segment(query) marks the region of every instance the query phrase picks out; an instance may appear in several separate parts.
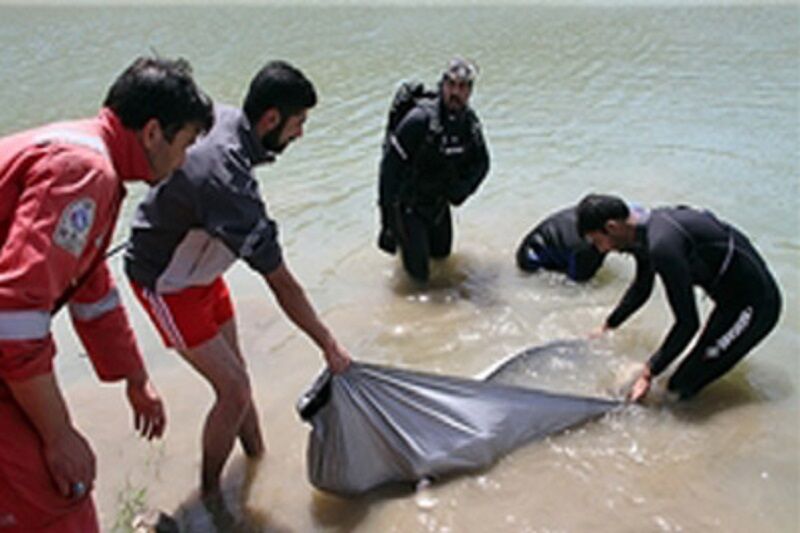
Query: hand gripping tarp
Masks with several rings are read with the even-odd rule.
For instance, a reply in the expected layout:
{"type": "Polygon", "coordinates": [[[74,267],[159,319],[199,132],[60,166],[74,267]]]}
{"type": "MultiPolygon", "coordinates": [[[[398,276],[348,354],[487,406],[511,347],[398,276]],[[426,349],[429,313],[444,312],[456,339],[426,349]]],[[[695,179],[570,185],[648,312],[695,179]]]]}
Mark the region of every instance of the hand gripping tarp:
{"type": "Polygon", "coordinates": [[[309,481],[318,489],[344,495],[357,495],[384,484],[402,482],[413,483],[422,479],[479,469],[491,464],[501,456],[529,441],[549,435],[603,414],[619,403],[613,401],[556,394],[484,381],[438,375],[354,362],[344,374],[332,375],[326,370],[298,403],[299,414],[312,425],[307,452],[309,481]]]}

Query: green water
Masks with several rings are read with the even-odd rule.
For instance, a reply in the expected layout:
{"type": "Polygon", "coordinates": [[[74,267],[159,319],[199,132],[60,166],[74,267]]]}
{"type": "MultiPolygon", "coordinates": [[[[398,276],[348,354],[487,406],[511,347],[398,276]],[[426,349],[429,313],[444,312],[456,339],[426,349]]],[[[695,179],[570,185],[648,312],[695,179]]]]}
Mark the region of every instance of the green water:
{"type": "MultiPolygon", "coordinates": [[[[681,409],[633,409],[575,432],[528,446],[489,470],[434,489],[439,503],[432,509],[419,509],[412,496],[346,503],[316,494],[305,481],[303,449],[307,429],[294,416],[291,405],[321,367],[316,351],[280,315],[261,281],[241,267],[230,272],[241,331],[271,452],[246,492],[237,452],[227,481],[233,499],[244,500],[237,514],[256,531],[796,531],[800,525],[799,308],[800,275],[800,8],[796,5],[719,7],[571,6],[174,6],[140,7],[0,7],[0,132],[5,133],[48,121],[94,114],[110,81],[136,56],[150,52],[190,58],[199,82],[217,101],[239,103],[252,74],[268,59],[285,58],[300,66],[316,84],[320,97],[303,137],[276,164],[258,171],[271,214],[278,220],[288,261],[322,314],[358,359],[471,376],[515,350],[552,340],[583,335],[601,321],[629,282],[632,265],[614,257],[589,286],[575,287],[554,276],[521,276],[512,258],[520,238],[543,216],[591,191],[614,192],[648,205],[687,203],[707,207],[746,231],[769,262],[784,291],[785,310],[778,328],[738,369],[692,406],[681,409]],[[478,193],[456,212],[455,255],[437,271],[430,290],[410,288],[397,262],[374,248],[376,172],[386,108],[397,82],[411,77],[434,83],[445,61],[456,53],[475,59],[482,69],[472,101],[483,122],[492,157],[492,172],[478,193]]],[[[146,487],[147,504],[177,513],[187,529],[204,531],[212,526],[193,502],[199,457],[199,429],[211,393],[162,346],[126,289],[125,296],[154,377],[171,411],[166,443],[151,447],[132,438],[120,391],[95,386],[66,323],[58,323],[59,367],[76,419],[92,441],[101,461],[96,497],[105,529],[113,524],[127,486],[146,487]]],[[[604,358],[589,368],[565,368],[547,384],[600,395],[659,344],[671,317],[659,289],[647,307],[599,348],[604,358]]],[[[120,241],[143,186],[132,187],[117,235],[120,241]]]]}

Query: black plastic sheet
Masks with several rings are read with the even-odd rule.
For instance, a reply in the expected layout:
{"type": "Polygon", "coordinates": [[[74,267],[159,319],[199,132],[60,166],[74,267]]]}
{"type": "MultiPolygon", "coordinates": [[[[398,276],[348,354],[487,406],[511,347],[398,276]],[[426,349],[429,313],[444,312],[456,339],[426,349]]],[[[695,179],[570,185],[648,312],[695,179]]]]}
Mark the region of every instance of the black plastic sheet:
{"type": "MultiPolygon", "coordinates": [[[[301,417],[312,425],[307,451],[308,478],[317,489],[343,495],[357,495],[388,483],[415,483],[419,480],[481,469],[491,464],[503,455],[528,442],[563,430],[599,416],[620,404],[616,401],[552,393],[491,382],[453,377],[354,362],[346,372],[335,376],[325,371],[297,405],[301,417]]],[[[502,374],[502,368],[513,368],[513,361],[507,361],[491,375],[497,377],[502,374]]]]}

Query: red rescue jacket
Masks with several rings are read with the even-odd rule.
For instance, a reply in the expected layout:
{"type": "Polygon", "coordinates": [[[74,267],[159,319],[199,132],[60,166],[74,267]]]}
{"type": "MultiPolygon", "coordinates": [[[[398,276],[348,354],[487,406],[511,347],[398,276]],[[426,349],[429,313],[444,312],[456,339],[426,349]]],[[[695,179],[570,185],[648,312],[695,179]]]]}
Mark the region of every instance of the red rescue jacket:
{"type": "Polygon", "coordinates": [[[81,121],[58,123],[16,134],[0,139],[0,400],[9,396],[5,381],[22,380],[51,371],[55,348],[50,331],[51,316],[59,299],[69,293],[68,309],[74,326],[99,377],[106,381],[121,379],[142,368],[142,359],[126,314],[103,256],[108,248],[124,193],[123,181],[153,179],[146,155],[132,130],[126,129],[111,110],[103,109],[96,118],[81,121]],[[82,280],[82,284],[73,292],[70,288],[82,280]]]}

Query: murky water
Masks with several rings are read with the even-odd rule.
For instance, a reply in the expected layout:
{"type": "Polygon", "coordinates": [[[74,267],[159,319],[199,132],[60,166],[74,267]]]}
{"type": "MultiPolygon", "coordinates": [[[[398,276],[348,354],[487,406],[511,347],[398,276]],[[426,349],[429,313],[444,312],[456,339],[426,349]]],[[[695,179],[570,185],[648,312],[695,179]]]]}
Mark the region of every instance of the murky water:
{"type": "MultiPolygon", "coordinates": [[[[799,291],[800,239],[800,9],[797,5],[722,7],[465,7],[368,7],[340,6],[77,8],[0,8],[1,131],[7,132],[55,119],[93,114],[112,78],[136,55],[150,51],[189,57],[203,86],[218,100],[237,103],[254,71],[267,59],[281,57],[295,62],[315,81],[322,100],[308,122],[307,134],[274,165],[258,171],[270,210],[280,223],[288,260],[324,317],[358,359],[459,375],[474,375],[523,347],[583,336],[603,319],[632,277],[632,262],[615,256],[587,286],[575,286],[553,275],[527,276],[517,272],[512,256],[520,239],[538,219],[592,190],[614,192],[645,204],[688,203],[708,207],[747,231],[769,262],[786,296],[780,326],[737,369],[691,404],[678,407],[632,407],[575,430],[523,448],[490,469],[429,489],[435,505],[422,506],[407,492],[348,502],[316,492],[306,483],[303,454],[307,429],[294,413],[294,402],[322,366],[317,351],[281,316],[262,281],[241,267],[228,274],[270,453],[261,464],[247,466],[237,449],[224,482],[244,531],[797,531],[800,527],[799,291]],[[477,195],[457,211],[455,255],[437,268],[430,289],[420,291],[408,284],[397,262],[374,248],[376,171],[386,108],[396,83],[411,76],[433,83],[446,60],[456,52],[475,59],[482,69],[472,102],[482,118],[493,157],[492,173],[477,195]]],[[[196,503],[201,423],[211,400],[210,389],[184,364],[163,348],[123,282],[126,298],[156,383],[169,405],[167,440],[151,446],[134,438],[120,387],[97,386],[63,317],[58,323],[59,369],[76,421],[89,436],[100,459],[96,498],[105,530],[132,508],[144,504],[174,513],[188,531],[209,531],[214,525],[196,503]]],[[[531,373],[532,385],[598,396],[616,390],[659,343],[672,318],[659,289],[647,306],[621,330],[592,346],[592,358],[554,360],[531,373]]],[[[123,216],[128,217],[143,189],[134,187],[123,216]]]]}

